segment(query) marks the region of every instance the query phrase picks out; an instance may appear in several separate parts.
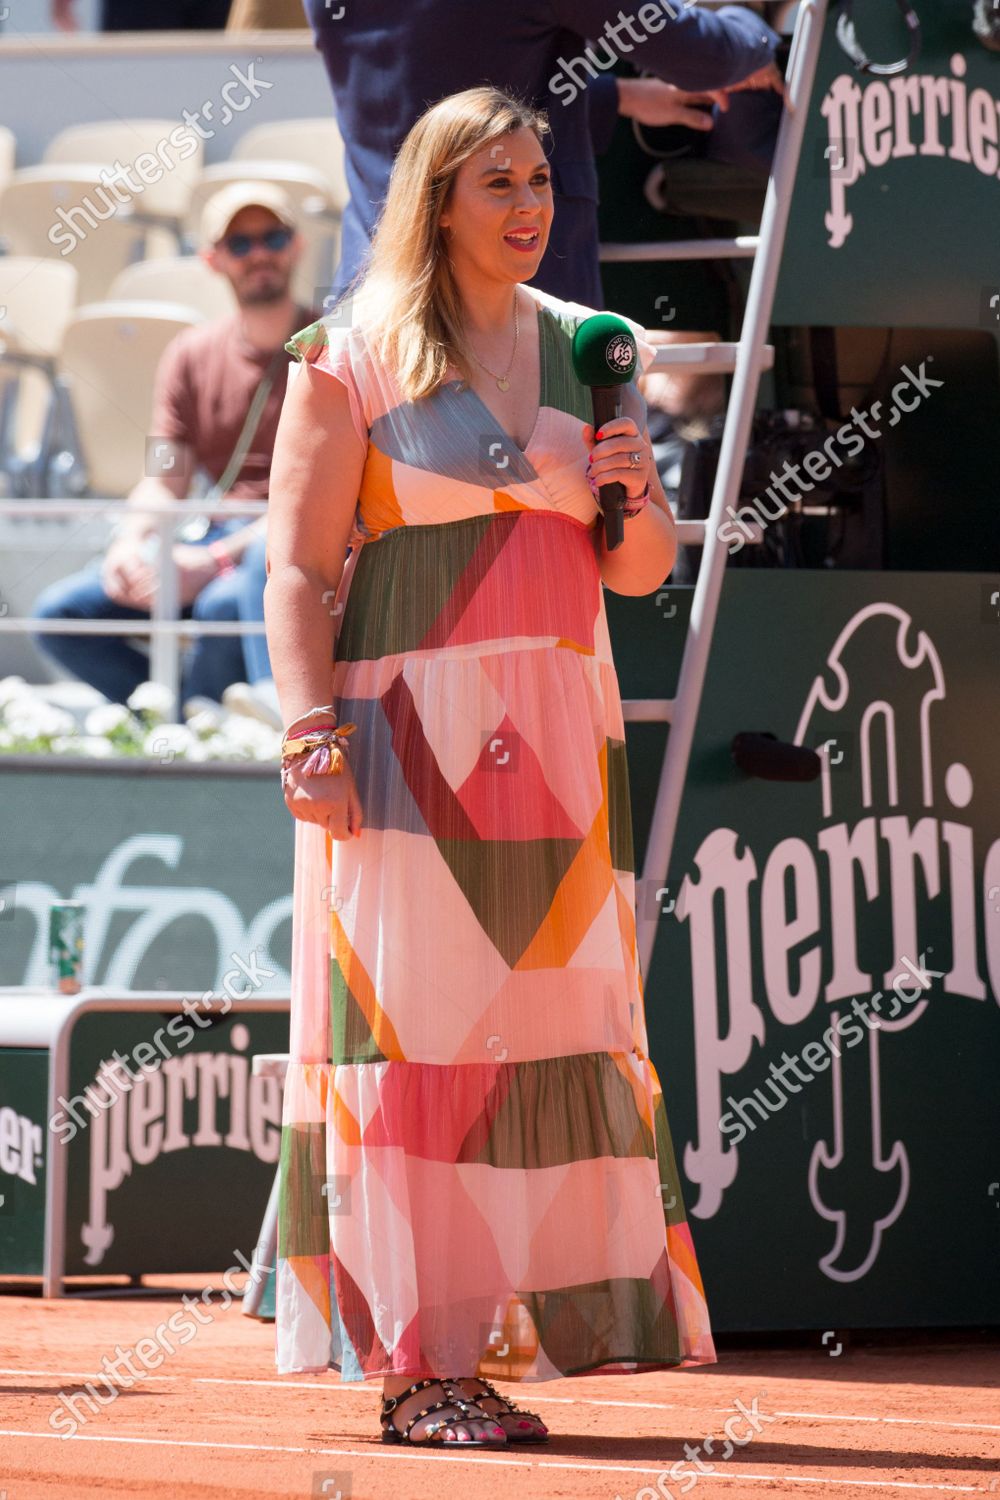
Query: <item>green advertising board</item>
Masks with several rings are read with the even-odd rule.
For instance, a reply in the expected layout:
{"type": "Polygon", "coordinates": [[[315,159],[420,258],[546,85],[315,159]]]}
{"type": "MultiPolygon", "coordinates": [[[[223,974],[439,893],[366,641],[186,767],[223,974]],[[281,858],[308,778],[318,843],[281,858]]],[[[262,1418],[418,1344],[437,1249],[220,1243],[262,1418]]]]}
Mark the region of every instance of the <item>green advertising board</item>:
{"type": "Polygon", "coordinates": [[[87,907],[83,982],[124,990],[189,989],[198,993],[218,988],[236,956],[259,952],[261,975],[255,994],[289,994],[294,823],[285,806],[275,766],[148,764],[122,758],[95,762],[74,759],[4,756],[0,762],[3,785],[0,812],[2,910],[0,914],[0,985],[47,985],[51,979],[47,949],[49,904],[56,899],[76,899],[87,907]]]}
{"type": "Polygon", "coordinates": [[[280,1078],[253,1071],[255,1055],[288,1051],[287,1000],[231,997],[233,986],[209,999],[135,993],[119,997],[91,988],[73,996],[27,991],[0,990],[0,1276],[44,1276],[51,1295],[58,1295],[63,1277],[249,1268],[280,1154],[282,1087],[280,1078]],[[17,1044],[31,1030],[49,1041],[40,1047],[17,1044]]]}
{"type": "MultiPolygon", "coordinates": [[[[659,932],[645,995],[650,1051],[662,1080],[684,1194],[714,1326],[721,1331],[1000,1323],[1000,779],[997,669],[1000,650],[1000,579],[997,575],[746,571],[727,574],[670,868],[640,899],[652,901],[659,932]],[[822,751],[823,776],[807,782],[761,780],[738,771],[730,747],[740,731],[762,732],[822,751]]],[[[675,686],[673,665],[657,676],[651,662],[676,663],[686,627],[688,592],[670,589],[644,600],[614,600],[615,637],[634,644],[618,658],[624,696],[668,696],[675,686]]],[[[639,872],[666,734],[663,727],[633,724],[627,731],[639,872]]]]}
{"type": "MultiPolygon", "coordinates": [[[[783,324],[983,329],[1000,336],[1000,191],[1000,134],[997,96],[1000,91],[1000,56],[983,48],[972,33],[973,0],[913,0],[921,25],[920,51],[908,71],[888,78],[858,72],[834,34],[838,7],[831,7],[818,64],[776,296],[773,321],[783,324]]],[[[869,58],[885,62],[907,57],[910,37],[899,10],[892,0],[866,0],[853,6],[857,38],[869,58]]]]}
{"type": "Polygon", "coordinates": [[[234,1011],[181,1047],[166,1033],[164,1060],[142,1073],[140,1081],[124,1092],[102,1082],[102,1064],[115,1050],[127,1057],[158,1033],[163,1039],[171,1014],[130,1014],[124,1001],[124,1013],[90,1012],[75,1027],[71,1053],[69,1097],[80,1097],[89,1087],[93,1098],[113,1100],[91,1120],[88,1111],[76,1110],[86,1127],[73,1132],[70,1117],[59,1139],[68,1139],[66,1275],[137,1273],[149,1268],[200,1269],[232,1266],[237,1250],[250,1260],[280,1152],[281,1082],[251,1074],[253,1054],[288,1050],[288,1014],[234,1011]]]}
{"type": "Polygon", "coordinates": [[[0,1274],[16,1273],[33,1276],[42,1275],[46,1178],[45,1128],[49,1054],[46,1049],[0,1049],[0,1274]]]}

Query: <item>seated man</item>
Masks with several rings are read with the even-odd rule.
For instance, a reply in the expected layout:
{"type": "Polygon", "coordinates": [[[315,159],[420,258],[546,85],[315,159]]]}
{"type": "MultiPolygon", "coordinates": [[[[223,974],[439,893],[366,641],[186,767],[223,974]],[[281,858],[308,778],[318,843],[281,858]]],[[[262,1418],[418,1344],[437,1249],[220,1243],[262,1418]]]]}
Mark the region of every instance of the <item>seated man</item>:
{"type": "MultiPolygon", "coordinates": [[[[291,273],[302,251],[295,210],[287,195],[276,185],[249,181],[230,184],[208,199],[202,214],[199,252],[206,264],[230,281],[238,306],[233,314],[184,329],[166,348],[157,370],[148,451],[155,462],[127,499],[186,498],[195,468],[203,469],[215,486],[231,470],[240,438],[245,452],[220,499],[267,499],[272,450],[287,380],[286,339],[321,315],[290,296],[291,273]],[[271,385],[252,432],[244,432],[255,394],[269,372],[271,385]]],[[[173,543],[182,616],[202,620],[263,620],[265,515],[254,519],[217,517],[204,534],[173,543]]],[[[103,559],[42,591],[31,612],[35,618],[148,619],[157,583],[155,519],[148,513],[126,510],[103,559]]],[[[125,637],[39,633],[32,637],[42,652],[116,702],[123,702],[149,675],[149,659],[125,637]]],[[[198,636],[182,669],[181,705],[198,698],[221,701],[224,690],[235,682],[261,683],[264,704],[274,698],[265,636],[198,636]]]]}

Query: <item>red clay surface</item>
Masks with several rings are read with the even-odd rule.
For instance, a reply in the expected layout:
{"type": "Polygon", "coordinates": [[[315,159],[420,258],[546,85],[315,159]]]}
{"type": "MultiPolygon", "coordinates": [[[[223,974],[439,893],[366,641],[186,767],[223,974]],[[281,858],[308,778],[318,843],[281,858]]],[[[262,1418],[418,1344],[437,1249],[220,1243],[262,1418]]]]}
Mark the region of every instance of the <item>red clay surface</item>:
{"type": "Polygon", "coordinates": [[[59,1436],[49,1416],[101,1371],[101,1358],[131,1350],[182,1307],[179,1296],[222,1286],[219,1275],[148,1278],[146,1291],[113,1290],[45,1302],[23,1285],[0,1282],[0,1376],[0,1500],[154,1497],[158,1500],[338,1500],[503,1500],[525,1496],[540,1500],[643,1500],[692,1492],[735,1500],[768,1494],[838,1497],[1000,1494],[1000,1338],[982,1331],[815,1338],[812,1347],[736,1348],[717,1338],[719,1363],[699,1370],[497,1386],[521,1405],[541,1412],[553,1436],[544,1447],[442,1452],[380,1444],[377,1420],[379,1382],[345,1386],[337,1375],[277,1376],[273,1360],[274,1325],[243,1316],[237,1300],[225,1311],[217,1294],[206,1305],[199,1331],[152,1370],[153,1349],[144,1345],[149,1374],[134,1357],[135,1381],[123,1363],[121,1388],[98,1412],[78,1402],[82,1422],[75,1436],[59,1436]],[[736,1440],[753,1430],[747,1418],[735,1419],[737,1401],[756,1415],[760,1431],[724,1458],[725,1423],[736,1440]],[[706,1469],[702,1472],[684,1455],[687,1442],[706,1469]],[[714,1453],[701,1445],[714,1434],[714,1453]]]}

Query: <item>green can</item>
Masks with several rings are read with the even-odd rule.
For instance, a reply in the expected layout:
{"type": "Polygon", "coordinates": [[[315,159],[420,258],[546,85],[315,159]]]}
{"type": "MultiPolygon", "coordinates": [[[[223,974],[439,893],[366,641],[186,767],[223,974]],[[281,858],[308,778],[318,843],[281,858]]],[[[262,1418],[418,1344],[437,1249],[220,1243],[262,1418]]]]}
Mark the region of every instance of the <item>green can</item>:
{"type": "Polygon", "coordinates": [[[84,902],[65,900],[50,903],[49,954],[53,983],[61,993],[70,994],[76,993],[81,989],[84,940],[84,902]]]}

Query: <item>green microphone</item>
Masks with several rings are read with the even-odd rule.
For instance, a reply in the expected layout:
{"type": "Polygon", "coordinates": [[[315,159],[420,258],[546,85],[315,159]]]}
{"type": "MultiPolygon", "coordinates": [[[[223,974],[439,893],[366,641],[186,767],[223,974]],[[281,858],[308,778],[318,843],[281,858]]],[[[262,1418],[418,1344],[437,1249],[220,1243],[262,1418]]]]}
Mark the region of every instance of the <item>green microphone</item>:
{"type": "MultiPolygon", "coordinates": [[[[591,389],[592,405],[595,434],[607,422],[622,415],[621,386],[631,381],[639,369],[638,349],[632,330],[624,320],[612,314],[602,313],[585,318],[577,327],[572,344],[573,367],[578,381],[591,389]]],[[[626,502],[626,493],[621,483],[613,482],[599,486],[600,504],[604,519],[605,539],[608,550],[613,550],[622,544],[624,534],[622,508],[626,502]]]]}

